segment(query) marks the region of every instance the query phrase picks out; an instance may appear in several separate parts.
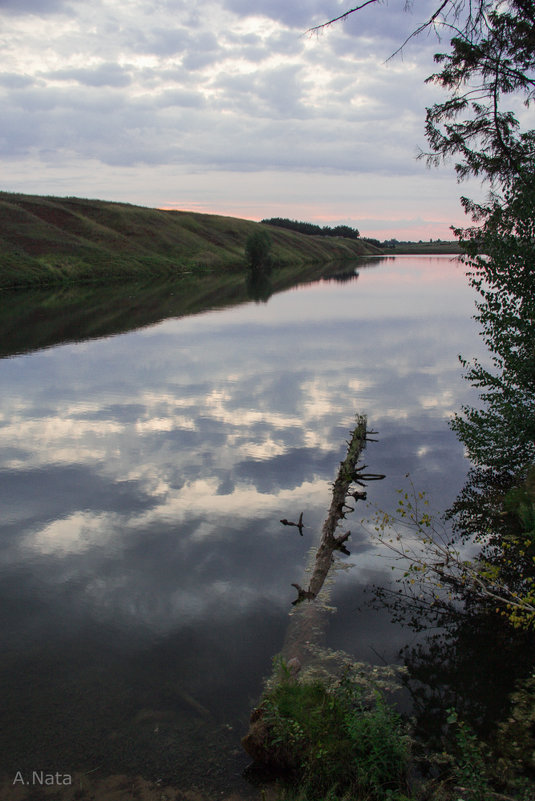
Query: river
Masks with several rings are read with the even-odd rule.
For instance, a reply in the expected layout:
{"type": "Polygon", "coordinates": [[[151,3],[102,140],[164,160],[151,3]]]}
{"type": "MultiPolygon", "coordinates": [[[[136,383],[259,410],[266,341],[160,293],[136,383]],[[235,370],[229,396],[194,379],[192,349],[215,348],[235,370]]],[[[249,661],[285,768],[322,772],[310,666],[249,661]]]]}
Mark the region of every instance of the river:
{"type": "MultiPolygon", "coordinates": [[[[407,475],[443,511],[461,489],[468,467],[460,444],[448,427],[448,417],[476,395],[463,379],[458,355],[483,355],[474,320],[474,297],[459,261],[447,256],[372,258],[345,272],[253,289],[253,297],[240,276],[210,290],[210,278],[165,290],[115,288],[92,305],[89,293],[17,293],[3,298],[0,418],[0,572],[3,720],[0,772],[8,779],[18,771],[86,771],[143,776],[208,793],[253,792],[241,774],[249,762],[239,745],[273,656],[280,650],[294,590],[329,503],[329,493],[355,414],[363,412],[378,435],[365,454],[370,471],[387,475],[367,489],[370,502],[391,509],[407,475]],[[304,534],[279,522],[304,513],[304,534]]],[[[412,634],[367,605],[367,587],[391,581],[385,560],[355,517],[350,547],[352,568],[339,577],[332,598],[338,610],[327,635],[329,644],[370,662],[393,661],[412,634]]]]}

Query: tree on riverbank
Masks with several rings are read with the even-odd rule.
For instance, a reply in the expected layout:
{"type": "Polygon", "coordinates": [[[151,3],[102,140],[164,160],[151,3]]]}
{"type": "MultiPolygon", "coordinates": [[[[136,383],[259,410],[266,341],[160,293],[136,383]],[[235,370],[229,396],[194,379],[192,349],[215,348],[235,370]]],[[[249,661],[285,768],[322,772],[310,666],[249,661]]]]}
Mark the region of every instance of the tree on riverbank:
{"type": "MultiPolygon", "coordinates": [[[[508,798],[533,798],[533,721],[535,717],[535,680],[533,672],[533,631],[535,627],[535,133],[527,117],[535,97],[535,3],[531,0],[479,0],[474,4],[445,0],[415,34],[431,29],[450,36],[449,49],[434,58],[440,69],[428,79],[448,92],[446,100],[427,109],[426,125],[429,153],[420,154],[431,164],[453,159],[459,180],[473,175],[487,182],[492,190],[487,201],[478,205],[463,197],[462,201],[474,225],[455,231],[463,248],[469,282],[479,295],[476,316],[491,357],[489,367],[465,356],[462,360],[467,380],[480,391],[477,405],[464,407],[451,422],[473,466],[465,486],[440,529],[418,492],[401,494],[396,514],[381,514],[375,521],[380,536],[401,557],[402,573],[400,591],[379,590],[379,602],[386,602],[396,618],[405,620],[418,631],[449,619],[453,639],[468,668],[467,696],[478,683],[473,671],[484,670],[478,650],[468,651],[473,658],[466,661],[466,632],[484,631],[491,648],[498,651],[506,641],[515,660],[509,679],[520,681],[517,693],[507,700],[513,685],[500,675],[500,701],[489,711],[487,698],[482,705],[489,744],[481,747],[462,729],[465,747],[474,745],[473,762],[462,756],[463,771],[456,773],[464,782],[472,769],[473,798],[496,798],[485,779],[477,779],[484,765],[494,771],[488,782],[508,798]]],[[[428,697],[428,687],[419,685],[421,718],[427,721],[434,713],[442,741],[445,726],[446,690],[437,670],[452,671],[452,642],[433,662],[429,642],[421,650],[432,669],[426,683],[439,697],[434,706],[428,697]]],[[[337,17],[342,19],[377,1],[369,0],[337,17]]],[[[433,750],[428,730],[422,738],[426,752],[433,750]]],[[[449,695],[458,704],[457,690],[449,695]]]]}
{"type": "MultiPolygon", "coordinates": [[[[480,544],[479,558],[467,562],[454,544],[442,540],[429,530],[429,517],[414,515],[411,523],[427,552],[412,553],[411,582],[415,573],[450,587],[457,596],[484,599],[498,604],[515,626],[535,626],[535,530],[531,482],[535,451],[535,130],[519,124],[518,115],[503,106],[523,103],[529,110],[535,98],[535,0],[481,0],[467,5],[461,0],[442,0],[424,24],[418,27],[408,39],[430,29],[450,37],[449,50],[434,56],[440,69],[427,79],[447,91],[447,99],[426,110],[426,133],[430,149],[424,156],[432,165],[453,158],[459,179],[473,175],[489,182],[492,193],[487,203],[476,204],[462,197],[466,212],[472,216],[474,226],[454,231],[464,251],[469,282],[479,294],[476,318],[481,326],[481,334],[491,354],[491,369],[462,358],[466,379],[481,391],[478,407],[465,407],[453,418],[452,427],[464,445],[473,467],[467,484],[450,513],[456,537],[464,543],[468,538],[480,544]]],[[[322,25],[320,29],[356,13],[377,0],[369,0],[322,25]]]]}
{"type": "MultiPolygon", "coordinates": [[[[435,165],[444,159],[455,158],[458,178],[474,175],[491,181],[500,188],[519,178],[528,186],[534,175],[535,131],[522,129],[515,113],[502,107],[506,98],[518,105],[519,98],[529,107],[535,97],[535,0],[481,0],[467,4],[462,0],[442,0],[425,22],[416,29],[391,57],[398,54],[418,34],[432,30],[440,36],[451,37],[449,52],[435,54],[435,60],[442,68],[427,79],[445,89],[449,96],[446,100],[427,109],[426,132],[431,152],[422,155],[435,165]]],[[[379,1],[367,1],[310,30],[319,31],[379,1]]]]}
{"type": "Polygon", "coordinates": [[[270,268],[270,254],[272,242],[267,232],[260,230],[255,230],[247,239],[245,245],[245,253],[248,264],[251,270],[255,272],[266,270],[270,268]]]}

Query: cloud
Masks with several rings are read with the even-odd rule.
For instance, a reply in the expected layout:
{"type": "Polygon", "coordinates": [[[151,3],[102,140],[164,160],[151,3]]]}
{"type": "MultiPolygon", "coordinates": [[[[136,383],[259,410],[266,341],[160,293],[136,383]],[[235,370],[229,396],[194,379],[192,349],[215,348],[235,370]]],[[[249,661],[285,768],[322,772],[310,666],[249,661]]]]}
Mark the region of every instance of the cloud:
{"type": "Polygon", "coordinates": [[[262,16],[266,17],[284,25],[300,29],[304,31],[318,20],[326,19],[325,14],[329,15],[328,8],[333,6],[333,2],[323,3],[319,0],[314,0],[307,2],[300,0],[290,3],[285,0],[246,0],[224,0],[223,6],[241,17],[254,16],[252,17],[262,16]]]}
{"type": "Polygon", "coordinates": [[[63,81],[76,82],[86,86],[97,87],[109,86],[112,87],[126,87],[132,82],[132,78],[126,69],[115,63],[103,63],[91,68],[67,68],[48,73],[44,76],[53,81],[63,81]]]}
{"type": "Polygon", "coordinates": [[[15,15],[24,15],[28,14],[43,15],[53,14],[65,11],[68,7],[66,0],[0,0],[0,13],[4,12],[15,15]]]}
{"type": "MultiPolygon", "coordinates": [[[[335,41],[342,55],[353,51],[365,41],[375,47],[377,55],[383,60],[388,58],[404,41],[410,34],[431,17],[436,10],[436,3],[432,0],[424,0],[416,5],[409,5],[403,0],[394,0],[386,5],[376,2],[333,25],[323,28],[316,33],[306,34],[310,29],[338,17],[355,5],[348,0],[311,0],[288,3],[283,0],[256,0],[252,2],[245,0],[224,0],[224,7],[235,13],[241,18],[254,17],[265,17],[275,22],[296,30],[303,36],[316,37],[323,44],[335,41]]],[[[427,38],[423,36],[417,40],[420,48],[427,38]]]]}
{"type": "Polygon", "coordinates": [[[10,89],[25,89],[35,84],[35,79],[24,74],[10,73],[0,73],[0,85],[10,89]]]}
{"type": "Polygon", "coordinates": [[[252,120],[261,120],[266,119],[279,121],[281,119],[307,117],[311,114],[305,105],[304,96],[307,80],[302,65],[281,65],[266,70],[230,75],[221,73],[213,84],[219,91],[216,103],[222,108],[242,113],[252,120]]]}

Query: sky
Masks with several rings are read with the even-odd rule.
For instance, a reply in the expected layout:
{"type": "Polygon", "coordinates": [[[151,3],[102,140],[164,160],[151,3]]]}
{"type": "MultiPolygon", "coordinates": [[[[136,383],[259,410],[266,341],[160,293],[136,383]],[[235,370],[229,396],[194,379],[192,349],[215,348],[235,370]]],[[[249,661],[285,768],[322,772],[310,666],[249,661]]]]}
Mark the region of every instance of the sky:
{"type": "Polygon", "coordinates": [[[317,35],[307,35],[307,29],[348,9],[349,0],[121,0],[0,0],[0,93],[2,113],[0,127],[0,187],[5,191],[114,200],[153,207],[182,209],[254,219],[278,216],[330,225],[344,224],[358,228],[363,236],[405,239],[453,238],[449,226],[467,223],[459,199],[462,194],[478,195],[478,185],[457,185],[452,165],[430,169],[415,155],[426,146],[424,131],[425,108],[444,97],[440,90],[424,81],[433,70],[433,54],[448,45],[430,34],[408,45],[401,56],[387,59],[434,6],[423,0],[406,12],[404,0],[369,7],[317,35]]]}

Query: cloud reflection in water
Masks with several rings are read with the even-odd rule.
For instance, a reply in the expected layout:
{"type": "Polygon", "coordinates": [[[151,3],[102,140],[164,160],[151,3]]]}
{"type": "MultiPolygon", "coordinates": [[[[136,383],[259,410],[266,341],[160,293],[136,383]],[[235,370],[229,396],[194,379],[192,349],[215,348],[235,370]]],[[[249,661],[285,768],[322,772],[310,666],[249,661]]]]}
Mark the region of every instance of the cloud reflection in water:
{"type": "MultiPolygon", "coordinates": [[[[473,298],[458,267],[448,258],[432,257],[380,262],[346,283],[324,281],[272,296],[269,301],[165,321],[149,328],[106,339],[68,345],[0,361],[0,490],[2,498],[0,572],[4,630],[9,650],[27,672],[30,657],[56,645],[65,653],[91,647],[91,660],[108,662],[109,654],[137,653],[135,672],[145,665],[155,689],[171,669],[208,702],[231,706],[236,699],[235,672],[249,664],[248,678],[241,677],[241,704],[246,707],[280,642],[295,580],[299,582],[306,557],[329,503],[329,492],[355,413],[366,413],[380,436],[365,455],[371,471],[388,474],[386,480],[370,487],[370,499],[387,508],[408,471],[419,488],[430,491],[436,507],[446,507],[462,484],[466,469],[461,448],[447,426],[447,417],[471,396],[462,378],[456,354],[475,355],[480,346],[472,320],[473,298]],[[306,526],[303,539],[278,523],[282,517],[296,519],[302,510],[306,526]],[[200,683],[201,662],[214,681],[200,683]]],[[[355,520],[351,551],[356,567],[341,576],[333,600],[352,617],[350,628],[337,626],[337,644],[372,658],[371,646],[379,651],[399,640],[385,615],[364,616],[360,636],[355,611],[365,584],[385,570],[355,520]]],[[[136,686],[133,663],[121,663],[121,681],[136,686]]],[[[19,696],[12,686],[14,709],[19,696]]]]}
{"type": "MultiPolygon", "coordinates": [[[[55,581],[61,581],[61,566],[84,554],[76,569],[88,579],[87,593],[107,606],[112,598],[145,597],[153,580],[152,595],[171,598],[173,584],[181,588],[181,601],[168,604],[177,612],[153,613],[175,626],[182,608],[205,608],[207,594],[219,597],[224,586],[238,582],[240,596],[263,593],[272,599],[285,598],[284,584],[302,560],[298,548],[278,526],[278,517],[305,509],[312,533],[328,503],[329,486],[355,411],[366,412],[381,441],[368,451],[368,460],[389,479],[370,493],[381,503],[407,470],[439,494],[437,503],[447,503],[462,480],[464,466],[459,448],[445,421],[467,396],[456,357],[458,352],[473,353],[477,344],[471,316],[472,298],[457,267],[447,258],[400,260],[362,271],[359,280],[347,283],[325,282],[276,295],[265,305],[255,304],[162,323],[151,328],[105,340],[69,345],[3,362],[5,392],[0,431],[5,527],[16,522],[18,537],[8,537],[8,563],[55,555],[55,581]],[[203,563],[199,547],[217,554],[218,572],[208,583],[196,583],[203,601],[187,604],[185,588],[198,560],[203,563]],[[124,570],[123,582],[92,581],[92,576],[103,558],[115,577],[124,570]],[[169,583],[161,584],[161,570],[171,562],[169,583]],[[247,552],[246,565],[258,564],[258,572],[246,570],[239,554],[247,552]],[[288,570],[288,547],[295,564],[288,570]]],[[[150,604],[141,618],[150,626],[150,604]]]]}
{"type": "MultiPolygon", "coordinates": [[[[448,258],[404,259],[362,269],[357,281],[322,281],[272,296],[267,304],[252,303],[165,322],[115,337],[65,345],[0,361],[0,444],[0,620],[4,646],[0,669],[6,702],[1,767],[22,769],[31,758],[63,772],[89,761],[107,770],[160,776],[204,777],[205,742],[195,745],[187,733],[196,715],[182,703],[185,690],[210,709],[216,723],[247,715],[274,654],[280,649],[293,590],[329,503],[330,489],[355,412],[366,413],[379,436],[365,456],[371,470],[387,474],[387,480],[370,486],[370,498],[387,507],[408,471],[439,507],[449,504],[462,484],[466,468],[461,449],[447,426],[447,416],[470,396],[461,376],[456,353],[475,354],[479,343],[472,321],[473,299],[458,268],[448,258]],[[166,711],[166,748],[138,723],[142,710],[166,711]],[[296,519],[302,510],[306,527],[302,538],[278,522],[282,518],[296,519]]],[[[385,575],[384,565],[355,520],[350,548],[355,568],[339,574],[332,598],[341,611],[333,625],[333,643],[365,658],[392,654],[404,637],[380,612],[358,613],[365,585],[385,575]]]]}

